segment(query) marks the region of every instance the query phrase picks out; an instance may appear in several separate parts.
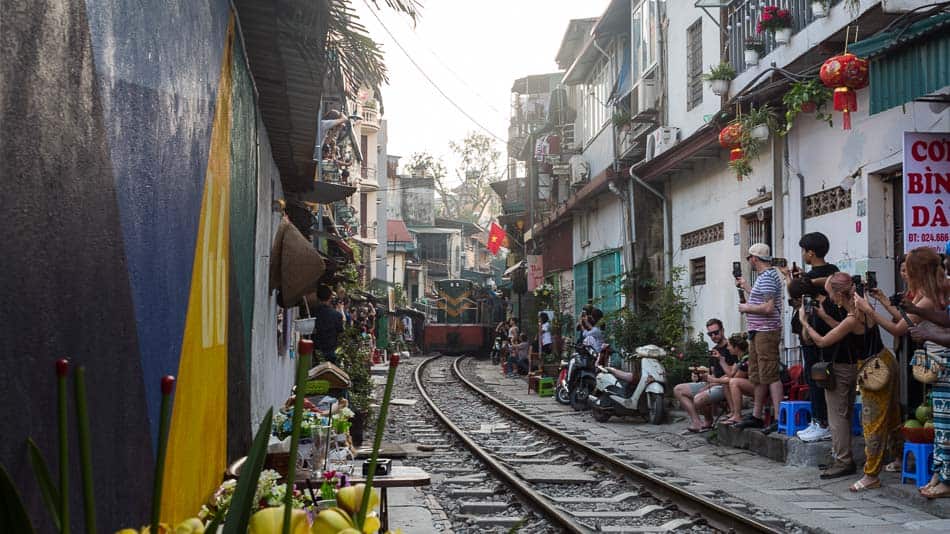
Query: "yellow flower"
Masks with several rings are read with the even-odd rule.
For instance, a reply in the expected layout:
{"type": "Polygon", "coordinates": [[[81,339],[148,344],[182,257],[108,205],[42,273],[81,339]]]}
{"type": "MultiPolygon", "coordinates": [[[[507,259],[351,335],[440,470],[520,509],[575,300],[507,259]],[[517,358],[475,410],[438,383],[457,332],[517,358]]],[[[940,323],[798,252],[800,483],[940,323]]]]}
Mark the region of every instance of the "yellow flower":
{"type": "MultiPolygon", "coordinates": [[[[283,518],[285,509],[282,505],[278,507],[273,507],[265,508],[252,515],[248,524],[248,534],[281,534],[283,525],[283,518]]],[[[305,511],[298,509],[293,509],[291,512],[291,519],[290,534],[307,534],[309,529],[309,522],[308,517],[305,511]]]]}

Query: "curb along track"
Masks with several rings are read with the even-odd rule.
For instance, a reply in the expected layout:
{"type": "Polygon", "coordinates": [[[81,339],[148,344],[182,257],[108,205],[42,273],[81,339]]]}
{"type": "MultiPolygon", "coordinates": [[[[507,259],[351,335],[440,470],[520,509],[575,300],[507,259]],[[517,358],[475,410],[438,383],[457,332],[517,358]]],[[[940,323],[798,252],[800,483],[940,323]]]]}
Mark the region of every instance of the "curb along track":
{"type": "Polygon", "coordinates": [[[432,363],[445,368],[449,366],[448,358],[432,357],[416,367],[414,377],[416,388],[440,421],[500,480],[561,531],[575,533],[692,530],[750,533],[778,533],[784,531],[673,484],[642,468],[632,465],[608,452],[565,434],[498,399],[463,376],[459,364],[465,357],[455,358],[451,363],[452,382],[425,380],[423,376],[432,363]],[[489,420],[505,423],[484,425],[477,431],[472,425],[489,420]]]}

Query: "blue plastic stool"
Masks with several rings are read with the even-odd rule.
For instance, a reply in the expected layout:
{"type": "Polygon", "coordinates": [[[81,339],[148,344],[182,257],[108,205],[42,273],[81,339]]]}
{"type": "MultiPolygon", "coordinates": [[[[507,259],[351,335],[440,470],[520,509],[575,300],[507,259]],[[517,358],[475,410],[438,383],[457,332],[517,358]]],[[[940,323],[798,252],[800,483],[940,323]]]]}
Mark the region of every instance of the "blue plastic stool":
{"type": "Polygon", "coordinates": [[[863,406],[861,402],[856,402],[854,406],[851,431],[854,436],[858,436],[862,435],[863,431],[862,418],[862,412],[863,406]]]}
{"type": "Polygon", "coordinates": [[[931,468],[934,447],[932,443],[913,443],[905,441],[904,446],[902,462],[901,483],[903,484],[906,479],[913,479],[918,488],[927,484],[930,480],[933,473],[931,468]],[[912,455],[914,463],[914,471],[908,471],[908,456],[912,455]]]}
{"type": "Polygon", "coordinates": [[[810,401],[781,401],[777,421],[777,428],[779,432],[783,432],[789,436],[794,436],[798,431],[808,427],[812,414],[810,401]]]}

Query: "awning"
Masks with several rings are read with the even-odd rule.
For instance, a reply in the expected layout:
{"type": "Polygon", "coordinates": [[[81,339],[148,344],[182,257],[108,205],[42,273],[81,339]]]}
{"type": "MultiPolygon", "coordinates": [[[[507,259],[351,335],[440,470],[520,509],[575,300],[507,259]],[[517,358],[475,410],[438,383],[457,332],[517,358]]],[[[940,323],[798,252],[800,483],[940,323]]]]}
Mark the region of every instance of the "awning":
{"type": "Polygon", "coordinates": [[[616,104],[616,102],[625,97],[631,92],[633,87],[631,73],[631,47],[627,46],[623,48],[623,62],[616,82],[608,99],[608,103],[616,104]]]}
{"type": "Polygon", "coordinates": [[[946,28],[950,28],[950,13],[946,13],[929,17],[906,26],[901,26],[857,42],[848,47],[848,51],[862,58],[869,59],[883,54],[889,51],[946,28]]]}
{"type": "Polygon", "coordinates": [[[503,274],[503,278],[509,276],[513,273],[520,269],[525,268],[526,264],[526,260],[521,260],[513,266],[508,268],[503,274]]]}
{"type": "Polygon", "coordinates": [[[378,246],[378,241],[374,239],[365,238],[358,235],[355,235],[350,238],[355,241],[364,245],[371,246],[378,246]]]}
{"type": "Polygon", "coordinates": [[[329,182],[318,181],[313,183],[313,189],[299,194],[302,201],[320,204],[327,204],[346,199],[356,192],[356,188],[354,187],[331,183],[329,182]]]}

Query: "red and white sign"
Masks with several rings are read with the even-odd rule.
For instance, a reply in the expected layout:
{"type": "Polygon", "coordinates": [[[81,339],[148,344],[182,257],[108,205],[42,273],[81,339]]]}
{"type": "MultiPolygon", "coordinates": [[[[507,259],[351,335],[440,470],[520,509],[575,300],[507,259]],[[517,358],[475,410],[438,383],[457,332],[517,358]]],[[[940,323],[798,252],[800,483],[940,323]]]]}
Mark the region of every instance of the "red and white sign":
{"type": "Polygon", "coordinates": [[[930,247],[942,253],[946,244],[950,239],[950,133],[924,133],[904,132],[903,158],[904,190],[903,194],[904,224],[904,250],[908,251],[920,247],[930,247]]]}
{"type": "Polygon", "coordinates": [[[543,258],[541,255],[527,255],[527,288],[529,292],[544,284],[543,258]]]}

